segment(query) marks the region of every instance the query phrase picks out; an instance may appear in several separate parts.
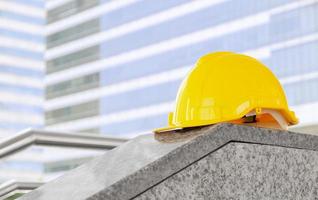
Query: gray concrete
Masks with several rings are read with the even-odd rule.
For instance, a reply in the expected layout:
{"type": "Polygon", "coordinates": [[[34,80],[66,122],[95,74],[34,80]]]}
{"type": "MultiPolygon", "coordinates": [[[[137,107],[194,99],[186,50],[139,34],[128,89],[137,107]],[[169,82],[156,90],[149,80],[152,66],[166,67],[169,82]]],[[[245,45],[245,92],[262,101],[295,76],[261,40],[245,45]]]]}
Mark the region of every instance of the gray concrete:
{"type": "Polygon", "coordinates": [[[240,199],[244,200],[267,199],[294,199],[318,199],[318,153],[315,151],[309,151],[302,149],[297,149],[255,144],[239,143],[230,143],[188,167],[138,196],[135,200],[145,200],[190,199],[196,200],[201,199],[240,199]]]}
{"type": "MultiPolygon", "coordinates": [[[[175,135],[188,135],[186,139],[181,137],[161,142],[154,139],[153,134],[141,136],[112,150],[88,163],[22,197],[21,199],[35,200],[40,199],[50,200],[102,199],[131,199],[135,198],[148,199],[173,199],[178,196],[182,199],[217,199],[232,198],[228,195],[232,193],[243,199],[254,199],[254,194],[261,199],[274,199],[285,192],[292,191],[295,195],[297,190],[306,193],[310,193],[311,196],[302,196],[306,199],[317,199],[317,164],[318,136],[299,134],[290,132],[227,124],[218,125],[170,134],[175,135]],[[306,187],[294,186],[308,182],[306,187]],[[277,196],[267,196],[268,192],[277,194],[277,196]],[[287,175],[281,177],[286,170],[287,175]],[[237,185],[243,185],[235,190],[237,185]],[[241,166],[238,170],[234,167],[241,166]],[[210,184],[215,181],[219,183],[210,184]],[[183,184],[182,179],[186,180],[183,184]]],[[[288,196],[282,196],[282,199],[295,199],[288,196]]]]}

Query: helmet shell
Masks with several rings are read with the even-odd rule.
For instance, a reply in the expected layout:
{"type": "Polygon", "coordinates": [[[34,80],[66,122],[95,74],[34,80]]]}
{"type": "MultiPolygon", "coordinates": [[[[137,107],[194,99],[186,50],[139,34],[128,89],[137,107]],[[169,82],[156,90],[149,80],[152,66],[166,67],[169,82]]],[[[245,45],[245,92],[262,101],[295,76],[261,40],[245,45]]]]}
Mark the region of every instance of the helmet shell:
{"type": "Polygon", "coordinates": [[[276,77],[267,67],[257,60],[249,56],[228,52],[217,52],[205,55],[199,59],[194,67],[183,81],[179,89],[177,97],[175,111],[169,115],[169,127],[156,130],[157,132],[180,128],[200,126],[235,120],[243,117],[250,112],[254,110],[258,111],[262,109],[271,109],[279,111],[289,124],[297,124],[298,120],[293,112],[289,110],[285,94],[281,85],[276,77]]]}

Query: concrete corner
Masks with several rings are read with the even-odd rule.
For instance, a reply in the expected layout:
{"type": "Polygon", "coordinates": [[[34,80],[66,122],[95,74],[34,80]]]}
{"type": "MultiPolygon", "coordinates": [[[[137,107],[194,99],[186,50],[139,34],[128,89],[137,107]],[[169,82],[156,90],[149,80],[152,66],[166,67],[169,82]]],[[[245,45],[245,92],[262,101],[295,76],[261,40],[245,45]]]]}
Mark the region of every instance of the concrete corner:
{"type": "Polygon", "coordinates": [[[177,137],[172,140],[156,140],[153,134],[144,135],[136,138],[114,149],[82,166],[22,197],[25,200],[51,200],[88,199],[96,200],[103,199],[135,199],[314,199],[318,197],[318,136],[308,135],[276,130],[226,124],[221,124],[213,126],[205,127],[171,134],[177,137]]]}

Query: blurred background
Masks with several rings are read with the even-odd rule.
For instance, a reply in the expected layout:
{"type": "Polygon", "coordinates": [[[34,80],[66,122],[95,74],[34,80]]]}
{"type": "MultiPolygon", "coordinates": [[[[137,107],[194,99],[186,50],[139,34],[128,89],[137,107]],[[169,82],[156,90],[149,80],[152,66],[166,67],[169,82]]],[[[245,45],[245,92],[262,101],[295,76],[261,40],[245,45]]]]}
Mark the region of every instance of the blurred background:
{"type": "MultiPolygon", "coordinates": [[[[110,139],[121,138],[123,142],[128,139],[166,125],[168,112],[172,111],[178,87],[185,75],[199,57],[209,52],[228,50],[250,55],[261,60],[276,74],[284,88],[290,105],[300,119],[300,124],[291,129],[301,132],[313,134],[318,133],[318,0],[165,0],[159,1],[139,0],[0,0],[0,142],[23,134],[27,128],[39,129],[50,131],[90,136],[102,136],[110,139]]],[[[0,158],[0,182],[11,179],[27,181],[47,181],[105,151],[104,150],[32,145],[20,152],[0,158]]]]}

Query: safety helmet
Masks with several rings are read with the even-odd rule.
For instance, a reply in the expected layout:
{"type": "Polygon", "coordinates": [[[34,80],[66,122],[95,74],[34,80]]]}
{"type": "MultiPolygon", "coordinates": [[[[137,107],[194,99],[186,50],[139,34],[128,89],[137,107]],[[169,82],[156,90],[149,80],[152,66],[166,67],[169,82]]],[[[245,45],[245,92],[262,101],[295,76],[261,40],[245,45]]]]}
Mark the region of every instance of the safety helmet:
{"type": "Polygon", "coordinates": [[[270,121],[268,117],[269,115],[279,122],[285,122],[286,126],[289,125],[297,124],[298,120],[293,112],[289,109],[283,89],[275,75],[264,65],[256,59],[245,55],[228,52],[218,52],[205,55],[198,60],[195,66],[186,77],[183,81],[179,89],[176,100],[175,111],[169,114],[168,127],[158,129],[154,132],[160,132],[207,125],[223,122],[231,122],[235,123],[248,122],[250,118],[256,119],[255,117],[263,116],[264,121],[270,121]]]}

